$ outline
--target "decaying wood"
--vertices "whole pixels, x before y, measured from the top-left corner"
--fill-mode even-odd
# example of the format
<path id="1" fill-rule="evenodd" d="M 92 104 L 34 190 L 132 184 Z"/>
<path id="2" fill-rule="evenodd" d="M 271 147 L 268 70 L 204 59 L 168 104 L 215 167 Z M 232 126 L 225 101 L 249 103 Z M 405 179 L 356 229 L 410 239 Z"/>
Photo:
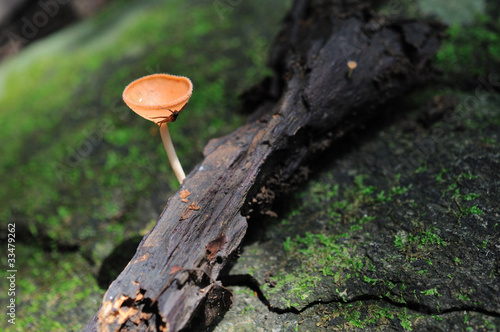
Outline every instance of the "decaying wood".
<path id="1" fill-rule="evenodd" d="M 288 183 L 307 159 L 357 125 L 373 115 L 376 106 L 429 78 L 431 73 L 429 60 L 437 49 L 442 28 L 438 25 L 411 21 L 392 21 L 371 15 L 366 1 L 359 0 L 353 1 L 296 1 L 273 48 L 270 61 L 277 75 L 253 91 L 255 111 L 250 122 L 227 136 L 210 141 L 204 150 L 204 160 L 186 178 L 179 192 L 172 196 L 154 228 L 143 238 L 134 257 L 106 292 L 100 309 L 86 329 L 108 331 L 128 330 L 177 331 L 187 326 L 195 313 L 209 321 L 231 304 L 231 295 L 217 280 L 220 271 L 235 253 L 245 234 L 247 227 L 247 215 L 261 204 L 273 200 L 272 183 Z M 348 78 L 348 60 L 357 61 L 357 66 Z"/>

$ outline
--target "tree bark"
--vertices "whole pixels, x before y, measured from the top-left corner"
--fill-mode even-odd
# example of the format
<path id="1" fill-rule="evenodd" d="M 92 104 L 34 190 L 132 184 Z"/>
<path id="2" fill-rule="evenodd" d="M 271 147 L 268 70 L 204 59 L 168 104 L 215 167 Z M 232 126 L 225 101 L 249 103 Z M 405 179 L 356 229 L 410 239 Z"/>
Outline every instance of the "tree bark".
<path id="1" fill-rule="evenodd" d="M 274 197 L 275 190 L 284 188 L 298 176 L 308 159 L 356 126 L 373 116 L 377 106 L 430 78 L 432 74 L 430 60 L 438 48 L 442 30 L 439 24 L 406 20 L 393 20 L 372 15 L 367 1 L 296 0 L 271 51 L 271 62 L 276 74 L 251 92 L 246 105 L 254 109 L 248 124 L 222 138 L 211 140 L 204 150 L 204 160 L 188 175 L 179 191 L 170 198 L 156 225 L 142 240 L 134 257 L 106 292 L 100 309 L 85 331 L 152 330 L 177 331 L 187 326 L 197 310 L 208 323 L 221 312 L 226 311 L 231 302 L 231 294 L 217 280 L 221 270 L 236 252 L 246 232 L 248 216 L 258 208 L 263 213 Z M 357 67 L 349 74 L 348 61 L 356 61 Z"/>

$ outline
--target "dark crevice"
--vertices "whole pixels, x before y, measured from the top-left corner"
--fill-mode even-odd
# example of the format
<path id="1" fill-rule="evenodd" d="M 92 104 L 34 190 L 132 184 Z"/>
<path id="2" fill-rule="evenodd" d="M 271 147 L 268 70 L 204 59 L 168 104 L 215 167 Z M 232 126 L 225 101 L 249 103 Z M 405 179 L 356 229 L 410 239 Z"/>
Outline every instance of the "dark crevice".
<path id="1" fill-rule="evenodd" d="M 386 297 L 381 297 L 374 295 L 361 295 L 347 301 L 340 301 L 336 300 L 326 301 L 319 300 L 311 302 L 301 309 L 300 310 L 293 307 L 284 308 L 272 307 L 270 303 L 261 290 L 258 282 L 253 276 L 246 274 L 240 274 L 238 275 L 228 275 L 221 278 L 220 279 L 225 286 L 234 286 L 247 287 L 254 291 L 261 302 L 267 307 L 269 311 L 279 314 L 284 314 L 289 313 L 296 314 L 300 314 L 313 307 L 319 305 L 326 305 L 334 303 L 345 304 L 349 304 L 361 301 L 382 301 L 393 306 L 401 308 L 406 308 L 421 314 L 430 315 L 441 315 L 460 311 L 474 312 L 492 317 L 500 318 L 500 313 L 493 312 L 472 306 L 455 307 L 444 310 L 439 310 L 413 302 L 401 303 L 392 300 Z"/>
<path id="2" fill-rule="evenodd" d="M 296 314 L 300 314 L 303 310 L 299 310 L 292 307 L 284 309 L 272 307 L 270 303 L 261 290 L 258 281 L 253 277 L 247 274 L 241 274 L 237 275 L 229 275 L 219 278 L 222 283 L 226 286 L 238 286 L 247 287 L 254 291 L 261 302 L 271 311 L 279 314 L 292 313 Z"/>

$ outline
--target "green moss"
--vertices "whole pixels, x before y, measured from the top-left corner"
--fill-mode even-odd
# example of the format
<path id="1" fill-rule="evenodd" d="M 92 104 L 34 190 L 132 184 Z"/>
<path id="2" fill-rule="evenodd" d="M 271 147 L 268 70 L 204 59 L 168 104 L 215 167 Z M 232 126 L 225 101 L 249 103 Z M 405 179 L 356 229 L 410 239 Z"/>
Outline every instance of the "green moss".
<path id="1" fill-rule="evenodd" d="M 394 324 L 400 325 L 407 330 L 412 330 L 411 326 L 422 316 L 414 313 L 409 314 L 407 308 L 400 308 L 394 307 L 381 303 L 373 303 L 362 301 L 348 304 L 338 304 L 322 310 L 319 321 L 316 326 L 321 328 L 349 330 L 354 330 L 374 328 L 379 329 L 387 329 Z"/>
<path id="2" fill-rule="evenodd" d="M 449 79 L 455 79 L 459 76 L 484 76 L 492 71 L 495 65 L 500 62 L 500 46 L 499 24 L 488 17 L 483 15 L 478 17 L 473 25 L 464 26 L 457 23 L 451 25 L 447 31 L 448 39 L 444 41 L 436 56 L 437 65 L 445 72 L 445 76 Z"/>
<path id="3" fill-rule="evenodd" d="M 398 249 L 402 253 L 407 257 L 411 258 L 416 257 L 424 257 L 430 253 L 436 246 L 447 246 L 446 242 L 444 242 L 438 234 L 434 233 L 438 229 L 434 228 L 432 229 L 428 229 L 417 234 L 408 233 L 401 231 L 394 235 L 395 239 L 394 244 Z"/>
<path id="4" fill-rule="evenodd" d="M 98 308 L 97 302 L 84 301 L 90 298 L 101 298 L 104 290 L 100 290 L 93 276 L 89 271 L 87 261 L 82 257 L 73 253 L 63 254 L 55 252 L 45 253 L 39 248 L 26 245 L 17 245 L 16 250 L 17 263 L 16 296 L 16 303 L 17 309 L 15 326 L 9 326 L 9 331 L 68 331 L 68 326 L 72 326 L 71 330 L 78 330 L 84 327 L 84 322 L 89 320 Z M 1 283 L 2 289 L 6 289 L 6 279 L 2 278 Z M 0 321 L 0 327 L 6 328 L 6 320 Z M 70 310 L 78 308 L 78 309 L 69 314 Z"/>
<path id="5" fill-rule="evenodd" d="M 434 288 L 422 291 L 420 292 L 426 296 L 443 296 L 437 291 L 437 287 L 434 287 Z"/>
<path id="6" fill-rule="evenodd" d="M 441 172 L 438 176 L 443 183 L 449 183 L 444 191 L 442 191 L 442 197 L 450 199 L 454 204 L 458 206 L 458 211 L 454 212 L 459 218 L 468 216 L 472 214 L 478 215 L 482 215 L 485 213 L 473 202 L 482 196 L 473 192 L 462 193 L 470 187 L 478 177 L 469 172 L 467 173 L 462 173 L 454 178 L 450 178 L 446 180 L 442 179 Z"/>
<path id="7" fill-rule="evenodd" d="M 364 264 L 362 260 L 357 256 L 355 247 L 343 244 L 341 240 L 346 235 L 333 236 L 329 237 L 322 234 L 318 234 L 306 233 L 305 236 L 298 236 L 292 240 L 288 238 L 285 242 L 285 246 L 287 254 L 287 261 L 299 263 L 292 273 L 287 273 L 280 270 L 277 275 L 273 276 L 271 279 L 275 286 L 271 288 L 265 284 L 263 288 L 264 293 L 275 294 L 285 289 L 290 297 L 282 299 L 285 305 L 297 306 L 308 298 L 318 285 L 322 278 L 328 276 L 335 279 L 339 283 L 348 279 L 357 274 Z M 342 272 L 342 269 L 347 269 L 347 273 Z"/>
<path id="8" fill-rule="evenodd" d="M 271 277 L 272 287 L 266 284 L 262 286 L 263 292 L 270 295 L 284 292 L 288 295 L 280 300 L 281 304 L 299 307 L 306 303 L 308 298 L 314 293 L 315 297 L 322 284 L 336 284 L 338 296 L 342 299 L 346 297 L 342 290 L 347 281 L 354 278 L 373 285 L 377 284 L 378 280 L 370 278 L 365 272 L 374 270 L 373 264 L 365 257 L 357 252 L 360 245 L 369 240 L 369 234 L 366 230 L 376 222 L 375 216 L 368 215 L 367 211 L 372 210 L 376 207 L 383 208 L 384 204 L 399 198 L 410 190 L 411 185 L 405 186 L 400 185 L 400 175 L 396 174 L 390 187 L 380 190 L 375 186 L 366 183 L 369 176 L 361 174 L 353 174 L 351 185 L 344 187 L 334 181 L 315 181 L 309 184 L 308 188 L 296 196 L 302 201 L 299 208 L 291 211 L 281 224 L 287 226 L 289 221 L 307 213 L 309 207 L 319 205 L 326 208 L 313 218 L 327 219 L 326 223 L 331 227 L 334 225 L 339 228 L 337 232 L 325 234 L 321 232 L 317 233 L 306 231 L 303 235 L 287 236 L 283 244 L 285 255 L 283 262 L 278 269 L 277 274 Z M 421 242 L 427 244 L 427 241 L 438 241 L 430 234 L 424 233 Z"/>

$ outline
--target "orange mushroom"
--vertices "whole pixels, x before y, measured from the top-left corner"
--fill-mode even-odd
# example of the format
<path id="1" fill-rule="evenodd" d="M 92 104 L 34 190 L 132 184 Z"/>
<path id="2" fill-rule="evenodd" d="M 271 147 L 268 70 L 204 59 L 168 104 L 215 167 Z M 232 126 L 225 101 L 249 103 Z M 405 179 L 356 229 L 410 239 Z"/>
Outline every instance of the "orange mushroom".
<path id="1" fill-rule="evenodd" d="M 193 86 L 191 81 L 186 77 L 163 74 L 153 74 L 138 79 L 130 83 L 124 90 L 123 95 L 123 99 L 129 108 L 142 117 L 158 124 L 163 143 L 171 165 L 177 178 L 181 184 L 185 178 L 185 174 L 179 161 L 172 143 L 167 124 L 171 122 L 174 122 L 189 100 L 192 94 Z"/>
<path id="2" fill-rule="evenodd" d="M 351 60 L 351 61 L 346 62 L 349 69 L 347 76 L 348 79 L 350 79 L 352 75 L 353 70 L 357 67 L 357 62 Z"/>

